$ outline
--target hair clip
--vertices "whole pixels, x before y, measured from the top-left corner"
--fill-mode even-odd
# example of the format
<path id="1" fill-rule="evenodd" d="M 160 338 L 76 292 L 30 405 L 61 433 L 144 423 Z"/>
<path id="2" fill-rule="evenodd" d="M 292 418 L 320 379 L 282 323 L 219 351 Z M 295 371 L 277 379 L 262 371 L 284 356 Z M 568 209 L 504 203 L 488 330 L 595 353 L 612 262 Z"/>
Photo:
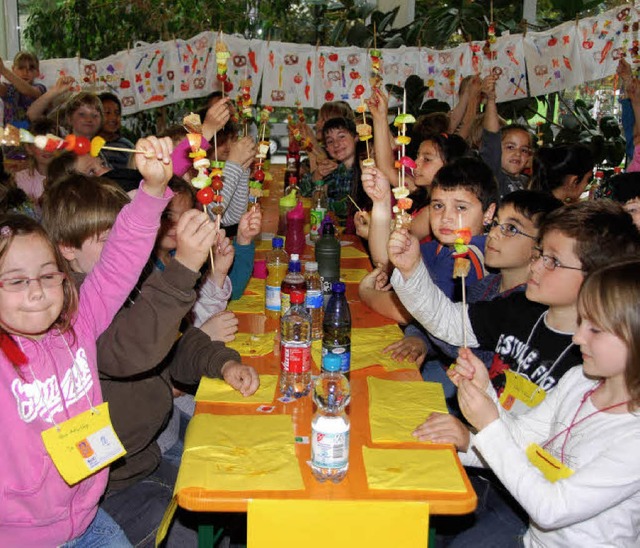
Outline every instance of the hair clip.
<path id="1" fill-rule="evenodd" d="M 7 238 L 11 237 L 12 233 L 12 229 L 8 226 L 5 225 L 0 228 L 0 235 L 3 237 Z"/>

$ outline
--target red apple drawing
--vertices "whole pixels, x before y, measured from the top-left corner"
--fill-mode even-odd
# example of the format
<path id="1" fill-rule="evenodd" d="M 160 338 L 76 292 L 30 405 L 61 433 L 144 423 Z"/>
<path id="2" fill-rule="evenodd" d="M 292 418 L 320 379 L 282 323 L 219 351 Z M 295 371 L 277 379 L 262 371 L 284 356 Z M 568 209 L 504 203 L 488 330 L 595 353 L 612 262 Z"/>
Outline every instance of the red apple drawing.
<path id="1" fill-rule="evenodd" d="M 333 101 L 334 97 L 334 93 L 330 92 L 332 91 L 327 91 L 325 94 L 325 100 L 329 102 Z"/>
<path id="2" fill-rule="evenodd" d="M 592 49 L 593 45 L 594 45 L 593 41 L 589 40 L 584 40 L 582 44 L 582 47 L 587 50 Z"/>
<path id="3" fill-rule="evenodd" d="M 339 57 L 337 53 L 333 53 L 329 54 L 328 58 L 331 62 L 335 62 L 338 61 Z"/>
<path id="4" fill-rule="evenodd" d="M 148 78 L 146 79 L 150 78 L 151 74 L 149 71 L 146 71 L 145 74 L 145 78 Z"/>
<path id="5" fill-rule="evenodd" d="M 557 40 L 555 37 L 551 37 L 548 41 L 548 46 L 551 47 L 555 46 L 557 44 Z"/>
<path id="6" fill-rule="evenodd" d="M 298 84 L 302 83 L 303 79 L 303 78 L 298 72 L 294 77 L 293 79 L 296 84 Z"/>

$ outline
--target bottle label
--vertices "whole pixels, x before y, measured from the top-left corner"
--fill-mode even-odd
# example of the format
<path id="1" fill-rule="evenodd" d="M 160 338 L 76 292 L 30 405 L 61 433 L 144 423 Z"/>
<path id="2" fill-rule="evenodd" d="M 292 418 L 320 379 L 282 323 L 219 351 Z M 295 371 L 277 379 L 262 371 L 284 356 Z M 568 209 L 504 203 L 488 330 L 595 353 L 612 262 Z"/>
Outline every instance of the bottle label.
<path id="1" fill-rule="evenodd" d="M 350 347 L 351 347 L 350 343 L 341 345 L 339 344 L 325 344 L 323 341 L 322 350 L 322 355 L 323 357 L 329 353 L 331 353 L 339 356 L 341 360 L 341 372 L 345 374 L 350 372 Z"/>
<path id="2" fill-rule="evenodd" d="M 338 279 L 331 277 L 332 278 L 327 278 L 321 277 L 322 287 L 323 293 L 326 295 L 331 295 L 332 293 L 332 285 L 333 283 L 338 281 Z"/>
<path id="3" fill-rule="evenodd" d="M 271 286 L 267 285 L 265 298 L 266 304 L 266 309 L 272 311 L 276 312 L 280 312 L 281 308 L 281 286 Z"/>
<path id="4" fill-rule="evenodd" d="M 311 349 L 310 345 L 300 346 L 297 342 L 295 346 L 282 342 L 281 345 L 281 371 L 284 373 L 294 373 L 296 374 L 310 372 L 311 356 Z"/>
<path id="5" fill-rule="evenodd" d="M 325 216 L 327 210 L 324 208 L 314 208 L 310 210 L 310 233 L 314 235 L 319 235 L 319 230 L 321 223 Z"/>
<path id="6" fill-rule="evenodd" d="M 290 294 L 283 292 L 281 292 L 281 307 L 280 311 L 282 316 L 288 311 L 291 305 Z"/>
<path id="7" fill-rule="evenodd" d="M 323 295 L 322 291 L 318 289 L 319 290 L 307 290 L 305 298 L 305 307 L 308 309 L 317 309 L 323 307 Z"/>
<path id="8" fill-rule="evenodd" d="M 349 431 L 334 433 L 325 433 L 312 428 L 312 459 L 313 465 L 320 468 L 339 469 L 345 468 L 348 464 L 349 448 Z"/>

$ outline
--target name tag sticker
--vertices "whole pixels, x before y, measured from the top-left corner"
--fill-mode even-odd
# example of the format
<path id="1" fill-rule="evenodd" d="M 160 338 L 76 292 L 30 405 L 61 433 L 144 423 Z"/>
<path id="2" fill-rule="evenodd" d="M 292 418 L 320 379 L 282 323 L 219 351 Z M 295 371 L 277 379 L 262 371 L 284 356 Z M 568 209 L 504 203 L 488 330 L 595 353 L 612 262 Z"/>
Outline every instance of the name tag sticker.
<path id="1" fill-rule="evenodd" d="M 527 456 L 532 464 L 541 471 L 547 480 L 553 483 L 561 479 L 565 479 L 573 475 L 574 471 L 565 465 L 559 460 L 537 444 L 532 443 L 527 447 L 526 452 Z"/>
<path id="2" fill-rule="evenodd" d="M 546 393 L 544 389 L 518 373 L 511 370 L 505 370 L 506 383 L 499 400 L 504 409 L 519 412 L 535 407 L 545 399 Z"/>

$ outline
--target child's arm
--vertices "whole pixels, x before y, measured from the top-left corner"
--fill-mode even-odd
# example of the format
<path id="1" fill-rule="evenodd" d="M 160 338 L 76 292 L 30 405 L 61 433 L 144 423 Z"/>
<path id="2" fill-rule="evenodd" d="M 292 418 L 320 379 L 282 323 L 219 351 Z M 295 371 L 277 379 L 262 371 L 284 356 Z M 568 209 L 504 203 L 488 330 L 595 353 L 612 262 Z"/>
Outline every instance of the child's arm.
<path id="1" fill-rule="evenodd" d="M 472 125 L 478 114 L 478 108 L 481 102 L 482 90 L 481 88 L 482 82 L 479 77 L 475 77 L 470 83 L 467 89 L 469 94 L 468 103 L 460 124 L 456 128 L 455 132 L 463 138 L 468 139 L 470 135 Z"/>
<path id="2" fill-rule="evenodd" d="M 233 143 L 223 171 L 223 179 L 224 183 L 222 191 L 224 211 L 222 222 L 224 226 L 238 224 L 242 216 L 246 211 L 249 197 L 249 169 L 257 152 L 256 144 L 251 137 L 244 137 Z"/>
<path id="3" fill-rule="evenodd" d="M 136 193 L 132 202 L 124 207 L 118 216 L 96 266 L 84 281 L 80 294 L 78 321 L 87 321 L 86 327 L 95 334 L 96 338 L 105 330 L 135 285 L 153 247 L 160 224 L 160 215 L 172 197 L 172 192 L 166 188 L 172 173 L 171 160 L 171 142 L 168 138 L 160 139 L 149 137 L 138 141 L 136 148 L 148 152 L 149 158 L 142 154 L 136 154 L 136 165 L 144 178 L 141 184 L 141 190 Z"/>
<path id="4" fill-rule="evenodd" d="M 493 75 L 489 75 L 482 81 L 482 91 L 484 92 L 487 99 L 485 107 L 483 122 L 483 128 L 489 132 L 496 133 L 500 131 L 500 123 L 497 108 L 495 87 L 496 85 L 496 77 Z"/>
<path id="5" fill-rule="evenodd" d="M 371 199 L 373 204 L 370 216 L 369 231 L 369 251 L 373 264 L 380 264 L 385 268 L 389 265 L 389 260 L 387 254 L 387 243 L 390 235 L 391 217 L 391 194 L 389 181 L 381 170 L 377 168 L 365 168 L 362 173 L 361 178 L 362 187 Z"/>
<path id="6" fill-rule="evenodd" d="M 228 121 L 230 117 L 229 102 L 231 98 L 225 97 L 218 101 L 207 110 L 202 126 L 203 137 L 208 141 L 211 141 L 216 133 L 222 129 Z"/>
<path id="7" fill-rule="evenodd" d="M 387 284 L 388 277 L 383 270 L 382 265 L 378 265 L 374 270 L 362 279 L 359 285 L 359 296 L 362 302 L 378 313 L 395 321 L 403 325 L 409 323 L 412 319 L 396 295 L 394 291 L 390 290 Z"/>
<path id="8" fill-rule="evenodd" d="M 255 245 L 253 239 L 261 232 L 262 222 L 262 212 L 260 207 L 255 207 L 243 214 L 239 223 L 237 236 L 234 242 L 235 258 L 229 274 L 232 288 L 231 300 L 237 300 L 242 296 L 252 275 L 255 255 Z"/>
<path id="9" fill-rule="evenodd" d="M 35 86 L 25 81 L 14 73 L 11 69 L 6 66 L 0 57 L 0 75 L 10 82 L 20 94 L 35 99 L 41 96 L 43 92 L 43 87 Z M 5 96 L 7 88 L 4 84 L 0 83 L 0 96 Z"/>
<path id="10" fill-rule="evenodd" d="M 470 93 L 470 87 L 468 84 L 461 95 L 459 95 L 458 102 L 448 114 L 449 120 L 448 133 L 451 134 L 455 133 L 461 123 L 464 116 L 468 109 Z"/>
<path id="11" fill-rule="evenodd" d="M 31 122 L 40 117 L 45 116 L 50 108 L 55 99 L 68 92 L 69 92 L 75 81 L 73 77 L 69 76 L 61 76 L 51 88 L 37 98 L 29 107 L 27 111 L 27 116 Z"/>
<path id="12" fill-rule="evenodd" d="M 382 91 L 377 88 L 373 88 L 373 95 L 367 102 L 373 119 L 374 151 L 376 166 L 390 182 L 392 186 L 398 186 L 398 173 L 395 167 L 395 159 L 393 153 L 393 145 L 394 141 L 388 123 L 388 98 Z"/>
<path id="13" fill-rule="evenodd" d="M 388 246 L 389 258 L 396 268 L 392 274 L 391 281 L 398 297 L 407 310 L 428 332 L 450 344 L 460 346 L 464 345 L 462 314 L 462 303 L 453 303 L 435 284 L 431 278 L 423 261 L 417 239 L 408 233 L 406 229 L 395 230 L 391 235 Z M 478 346 L 478 342 L 469 318 L 468 311 L 464 311 L 464 326 L 467 336 L 467 344 L 470 348 Z"/>

